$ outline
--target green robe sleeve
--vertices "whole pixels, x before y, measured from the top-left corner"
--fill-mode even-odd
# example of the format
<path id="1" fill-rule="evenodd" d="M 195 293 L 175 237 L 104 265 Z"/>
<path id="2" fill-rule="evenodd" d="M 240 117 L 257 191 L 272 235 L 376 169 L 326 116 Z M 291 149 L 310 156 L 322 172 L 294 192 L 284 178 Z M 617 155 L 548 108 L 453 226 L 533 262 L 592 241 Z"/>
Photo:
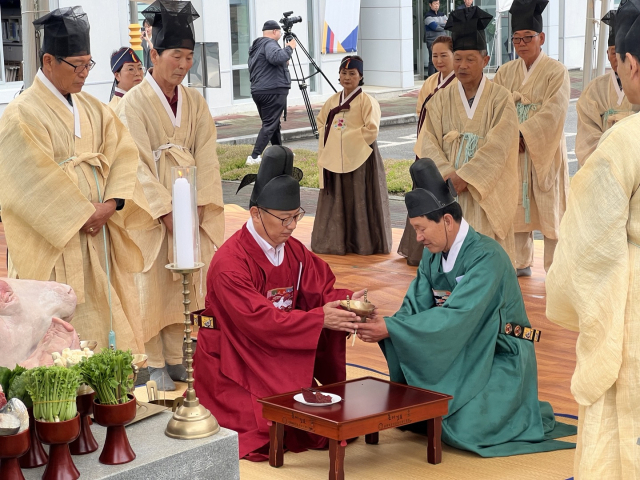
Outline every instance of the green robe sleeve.
<path id="1" fill-rule="evenodd" d="M 438 270 L 427 262 L 422 262 L 416 278 L 410 286 L 400 309 L 394 316 L 385 318 L 390 337 L 382 341 L 381 347 L 390 365 L 390 370 L 397 370 L 398 366 L 391 366 L 392 360 L 397 362 L 407 380 L 422 379 L 417 384 L 435 385 L 440 383 L 459 361 L 462 353 L 475 352 L 476 360 L 482 363 L 493 359 L 495 340 L 501 321 L 494 307 L 496 294 L 500 287 L 502 268 L 496 268 L 495 252 L 487 251 L 471 261 L 462 278 L 442 307 L 435 307 L 432 289 L 451 289 L 445 278 L 445 274 L 438 274 L 435 279 L 431 272 Z M 468 349 L 469 342 L 478 345 Z M 439 262 L 439 256 L 432 261 Z M 482 351 L 491 348 L 489 352 Z"/>

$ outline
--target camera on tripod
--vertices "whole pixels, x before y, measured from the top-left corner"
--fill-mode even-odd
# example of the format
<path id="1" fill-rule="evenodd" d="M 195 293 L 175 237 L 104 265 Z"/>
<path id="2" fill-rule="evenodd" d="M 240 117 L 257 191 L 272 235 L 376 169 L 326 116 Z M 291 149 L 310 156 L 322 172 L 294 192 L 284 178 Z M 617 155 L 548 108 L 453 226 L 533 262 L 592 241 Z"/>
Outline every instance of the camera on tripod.
<path id="1" fill-rule="evenodd" d="M 291 33 L 291 29 L 294 24 L 302 22 L 302 16 L 293 16 L 292 18 L 293 11 L 283 12 L 283 18 L 279 20 L 282 25 L 285 35 Z"/>

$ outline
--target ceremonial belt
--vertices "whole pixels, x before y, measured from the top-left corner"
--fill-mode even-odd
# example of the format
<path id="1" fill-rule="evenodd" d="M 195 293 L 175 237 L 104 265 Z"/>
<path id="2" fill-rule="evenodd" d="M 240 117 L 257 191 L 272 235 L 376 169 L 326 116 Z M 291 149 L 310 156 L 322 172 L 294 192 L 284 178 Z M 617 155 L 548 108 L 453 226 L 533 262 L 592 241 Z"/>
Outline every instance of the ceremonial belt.
<path id="1" fill-rule="evenodd" d="M 504 327 L 504 331 L 501 333 L 518 338 L 524 339 L 533 342 L 540 342 L 541 331 L 528 327 L 524 327 L 520 325 L 510 323 L 506 323 Z"/>
<path id="2" fill-rule="evenodd" d="M 219 330 L 217 323 L 216 317 L 211 316 L 201 315 L 204 309 L 192 312 L 190 312 L 190 316 L 191 324 L 196 325 L 202 328 L 205 328 Z"/>

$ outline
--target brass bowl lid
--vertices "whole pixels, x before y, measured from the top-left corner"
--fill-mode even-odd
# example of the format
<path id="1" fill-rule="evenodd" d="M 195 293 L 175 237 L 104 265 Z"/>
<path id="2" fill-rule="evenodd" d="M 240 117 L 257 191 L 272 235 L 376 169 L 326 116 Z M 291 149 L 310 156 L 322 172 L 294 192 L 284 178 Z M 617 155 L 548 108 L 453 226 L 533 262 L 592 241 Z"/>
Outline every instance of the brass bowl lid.
<path id="1" fill-rule="evenodd" d="M 366 316 L 370 314 L 374 311 L 376 307 L 372 303 L 356 300 L 340 300 L 340 306 L 346 310 L 356 313 L 356 315 L 361 316 Z"/>

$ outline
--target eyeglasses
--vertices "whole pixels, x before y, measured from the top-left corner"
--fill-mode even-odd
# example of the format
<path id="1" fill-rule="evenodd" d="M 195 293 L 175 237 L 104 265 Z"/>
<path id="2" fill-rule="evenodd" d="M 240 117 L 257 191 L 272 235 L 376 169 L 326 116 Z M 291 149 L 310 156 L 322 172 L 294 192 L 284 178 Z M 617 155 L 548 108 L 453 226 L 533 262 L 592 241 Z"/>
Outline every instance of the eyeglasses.
<path id="1" fill-rule="evenodd" d="M 512 37 L 512 41 L 514 45 L 517 45 L 523 42 L 528 45 L 533 39 L 535 37 L 539 36 L 539 32 L 538 34 L 521 37 Z"/>
<path id="2" fill-rule="evenodd" d="M 65 63 L 73 67 L 76 74 L 79 73 L 83 72 L 85 70 L 89 71 L 93 69 L 96 63 L 96 62 L 91 59 L 89 64 L 79 65 L 75 65 L 67 61 L 62 58 L 58 57 L 57 60 Z"/>
<path id="3" fill-rule="evenodd" d="M 259 207 L 259 209 L 272 216 L 276 218 L 282 222 L 283 227 L 286 227 L 292 224 L 294 220 L 298 222 L 303 218 L 306 212 L 301 207 L 299 211 L 296 215 L 284 218 L 279 217 L 271 213 L 267 210 L 263 208 Z"/>

